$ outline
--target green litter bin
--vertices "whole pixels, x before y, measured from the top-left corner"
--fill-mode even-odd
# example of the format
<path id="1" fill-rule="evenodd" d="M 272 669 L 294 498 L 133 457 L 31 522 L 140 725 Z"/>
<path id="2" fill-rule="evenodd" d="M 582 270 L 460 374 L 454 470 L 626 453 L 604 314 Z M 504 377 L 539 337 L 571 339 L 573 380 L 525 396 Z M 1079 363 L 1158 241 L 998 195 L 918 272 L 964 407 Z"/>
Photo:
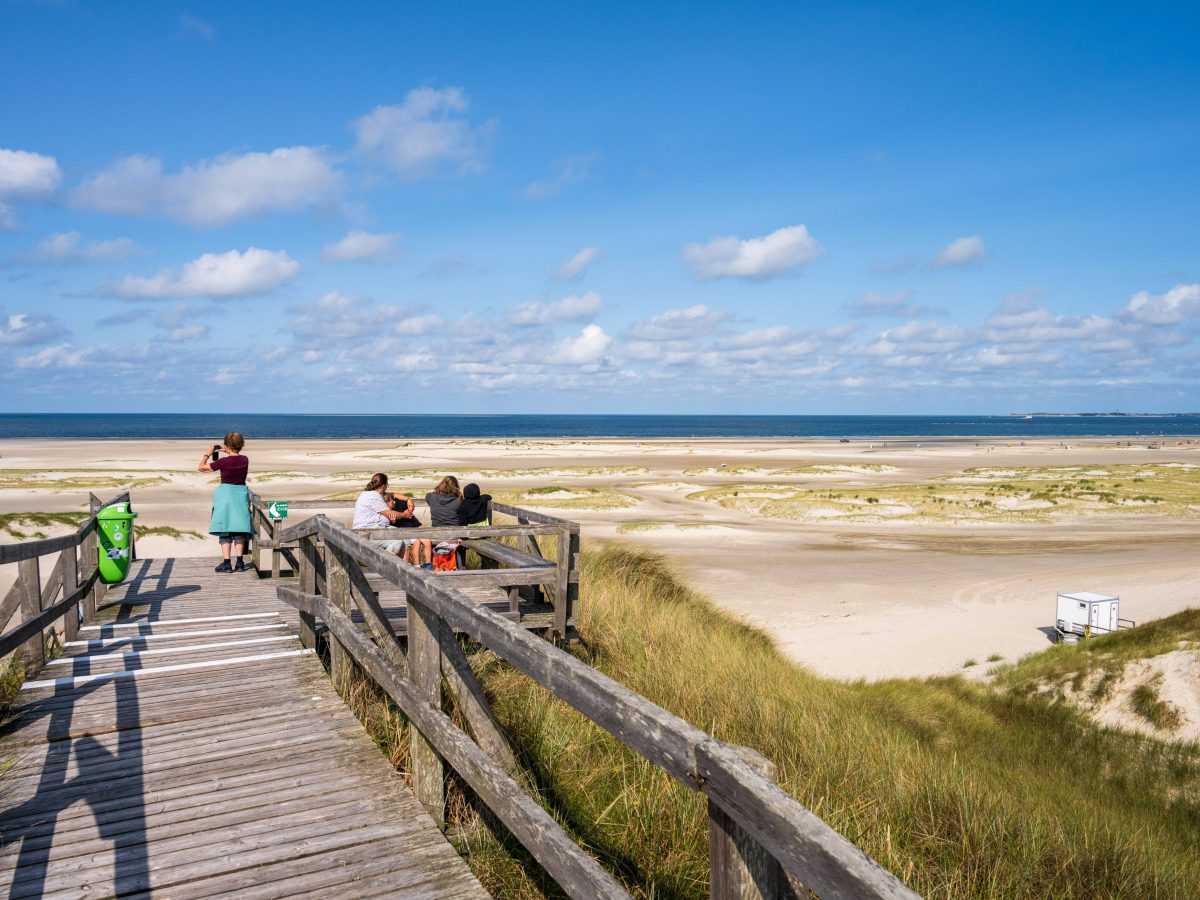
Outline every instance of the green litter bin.
<path id="1" fill-rule="evenodd" d="M 130 564 L 133 520 L 138 514 L 129 510 L 129 503 L 117 503 L 101 509 L 97 514 L 98 554 L 98 567 L 100 580 L 106 584 L 117 584 L 125 580 Z"/>

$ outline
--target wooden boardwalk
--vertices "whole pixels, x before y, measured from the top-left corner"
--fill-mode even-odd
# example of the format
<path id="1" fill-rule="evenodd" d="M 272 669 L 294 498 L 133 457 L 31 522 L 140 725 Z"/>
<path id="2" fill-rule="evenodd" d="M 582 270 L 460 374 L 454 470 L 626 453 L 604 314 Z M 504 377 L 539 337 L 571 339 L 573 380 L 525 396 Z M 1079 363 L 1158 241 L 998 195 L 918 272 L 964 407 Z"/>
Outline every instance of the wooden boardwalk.
<path id="1" fill-rule="evenodd" d="M 126 584 L 112 590 L 94 620 L 26 685 L 0 732 L 0 891 L 10 897 L 147 896 L 184 897 L 487 897 L 484 890 L 336 693 L 319 661 L 297 641 L 294 612 L 276 598 L 275 585 L 252 574 L 216 575 L 208 558 L 135 561 Z"/>

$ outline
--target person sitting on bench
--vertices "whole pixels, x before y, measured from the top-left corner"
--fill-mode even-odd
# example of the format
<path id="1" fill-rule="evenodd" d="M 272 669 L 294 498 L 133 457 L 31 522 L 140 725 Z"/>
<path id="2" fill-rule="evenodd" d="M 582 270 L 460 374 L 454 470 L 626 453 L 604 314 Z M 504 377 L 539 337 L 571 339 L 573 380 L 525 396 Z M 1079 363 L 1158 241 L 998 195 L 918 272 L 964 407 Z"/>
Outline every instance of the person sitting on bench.
<path id="1" fill-rule="evenodd" d="M 470 482 L 463 490 L 463 498 L 457 510 L 457 520 L 459 525 L 474 526 L 485 526 L 490 524 L 490 511 L 491 495 L 481 494 L 479 486 Z"/>

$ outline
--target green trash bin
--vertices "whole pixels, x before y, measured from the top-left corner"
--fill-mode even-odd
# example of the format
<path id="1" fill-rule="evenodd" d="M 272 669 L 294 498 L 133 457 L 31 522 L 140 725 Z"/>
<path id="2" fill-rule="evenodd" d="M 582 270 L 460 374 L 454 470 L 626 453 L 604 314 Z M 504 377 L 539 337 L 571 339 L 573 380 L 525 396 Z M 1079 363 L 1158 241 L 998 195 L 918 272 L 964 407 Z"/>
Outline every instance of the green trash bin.
<path id="1" fill-rule="evenodd" d="M 98 554 L 99 579 L 106 584 L 117 584 L 123 581 L 127 575 L 131 559 L 130 549 L 132 541 L 133 520 L 138 514 L 129 510 L 129 503 L 117 503 L 101 509 L 97 514 Z"/>

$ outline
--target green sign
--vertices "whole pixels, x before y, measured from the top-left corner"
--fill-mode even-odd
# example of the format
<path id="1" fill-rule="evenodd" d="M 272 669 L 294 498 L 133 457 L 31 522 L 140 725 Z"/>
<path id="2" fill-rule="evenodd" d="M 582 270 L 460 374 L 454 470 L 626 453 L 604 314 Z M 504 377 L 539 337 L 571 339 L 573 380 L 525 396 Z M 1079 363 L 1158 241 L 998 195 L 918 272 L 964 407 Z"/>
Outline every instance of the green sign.
<path id="1" fill-rule="evenodd" d="M 267 505 L 268 518 L 274 520 L 285 519 L 288 515 L 288 501 L 270 501 Z"/>

